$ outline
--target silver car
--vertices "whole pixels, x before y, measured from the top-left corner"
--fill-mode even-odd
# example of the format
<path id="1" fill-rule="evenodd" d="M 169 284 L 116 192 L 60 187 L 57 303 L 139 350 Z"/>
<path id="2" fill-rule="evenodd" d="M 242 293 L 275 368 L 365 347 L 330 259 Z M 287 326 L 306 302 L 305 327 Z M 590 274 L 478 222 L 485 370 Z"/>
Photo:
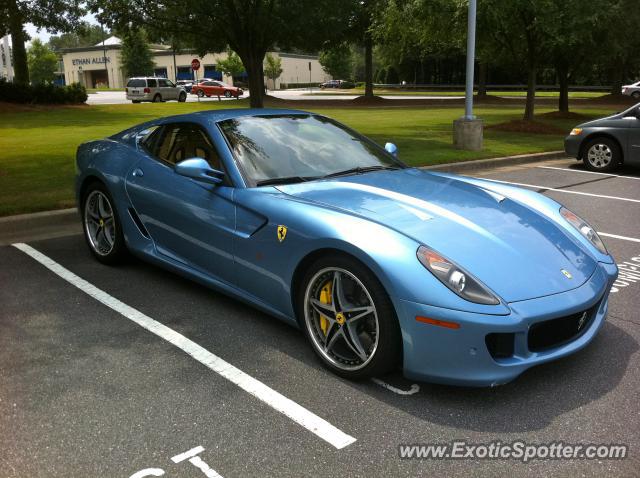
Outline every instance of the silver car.
<path id="1" fill-rule="evenodd" d="M 630 96 L 636 99 L 640 99 L 640 81 L 633 84 L 628 85 L 624 85 L 622 88 L 622 94 Z"/>
<path id="2" fill-rule="evenodd" d="M 186 89 L 182 86 L 177 86 L 172 82 L 166 78 L 150 77 L 135 77 L 129 79 L 126 86 L 126 98 L 134 103 L 139 103 L 143 101 L 158 102 L 172 100 L 176 100 L 180 102 L 185 102 L 187 97 Z"/>

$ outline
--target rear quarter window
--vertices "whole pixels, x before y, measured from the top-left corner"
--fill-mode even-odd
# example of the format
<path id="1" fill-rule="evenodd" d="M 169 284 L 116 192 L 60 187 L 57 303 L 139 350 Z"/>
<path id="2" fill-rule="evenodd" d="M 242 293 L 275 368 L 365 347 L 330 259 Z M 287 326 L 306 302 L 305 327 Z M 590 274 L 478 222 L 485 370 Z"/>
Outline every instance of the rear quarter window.
<path id="1" fill-rule="evenodd" d="M 145 87 L 146 85 L 146 81 L 143 79 L 132 79 L 128 81 L 127 86 L 128 87 Z"/>

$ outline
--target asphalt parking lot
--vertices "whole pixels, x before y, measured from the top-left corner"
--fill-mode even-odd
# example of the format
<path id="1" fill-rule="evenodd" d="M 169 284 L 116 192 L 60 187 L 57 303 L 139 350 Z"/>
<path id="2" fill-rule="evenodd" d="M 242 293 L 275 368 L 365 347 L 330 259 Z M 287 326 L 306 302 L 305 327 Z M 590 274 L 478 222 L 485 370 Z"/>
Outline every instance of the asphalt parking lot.
<path id="1" fill-rule="evenodd" d="M 616 175 L 592 174 L 569 159 L 484 171 L 474 175 L 515 183 L 543 192 L 590 221 L 620 265 L 631 274 L 620 278 L 612 295 L 607 322 L 592 345 L 568 358 L 532 369 L 510 384 L 481 390 L 409 382 L 398 374 L 360 383 L 346 382 L 322 368 L 300 332 L 246 305 L 138 260 L 113 268 L 94 261 L 79 234 L 27 243 L 46 266 L 15 246 L 0 248 L 0 477 L 164 476 L 168 477 L 313 476 L 524 476 L 637 476 L 640 463 L 640 361 L 638 351 L 640 333 L 640 207 L 640 170 L 624 169 Z M 621 460 L 534 460 L 526 463 L 510 460 L 400 459 L 399 445 L 449 443 L 455 439 L 476 443 L 502 442 L 627 444 L 630 456 Z"/>

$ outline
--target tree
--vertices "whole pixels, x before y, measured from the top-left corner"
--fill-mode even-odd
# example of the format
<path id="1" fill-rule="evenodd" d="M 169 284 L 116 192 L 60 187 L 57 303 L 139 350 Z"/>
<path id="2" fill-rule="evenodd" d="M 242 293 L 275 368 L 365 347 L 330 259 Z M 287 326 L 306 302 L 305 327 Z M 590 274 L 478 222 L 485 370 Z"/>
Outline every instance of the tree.
<path id="1" fill-rule="evenodd" d="M 32 84 L 47 83 L 53 82 L 58 63 L 58 57 L 47 45 L 43 44 L 41 40 L 37 38 L 32 41 L 27 53 L 30 78 Z"/>
<path id="2" fill-rule="evenodd" d="M 551 34 L 553 30 L 554 18 L 553 0 L 481 0 L 478 5 L 483 22 L 482 27 L 492 34 L 481 37 L 485 43 L 483 47 L 494 51 L 496 55 L 502 55 L 503 62 L 510 63 L 515 68 L 524 67 L 527 74 L 527 95 L 524 116 L 524 120 L 533 120 L 535 108 L 535 98 L 537 75 L 548 54 Z"/>
<path id="3" fill-rule="evenodd" d="M 110 25 L 125 25 L 131 22 L 163 35 L 182 35 L 188 45 L 196 49 L 200 54 L 221 52 L 229 47 L 239 54 L 248 75 L 251 107 L 263 107 L 264 81 L 263 61 L 267 52 L 278 46 L 283 49 L 297 47 L 307 51 L 319 50 L 327 40 L 333 38 L 342 31 L 346 16 L 344 2 L 340 0 L 295 0 L 212 0 L 204 2 L 200 0 L 173 0 L 169 2 L 159 2 L 155 0 L 89 0 L 91 10 L 97 13 L 99 18 Z"/>
<path id="4" fill-rule="evenodd" d="M 104 29 L 100 26 L 83 22 L 72 32 L 64 33 L 60 35 L 50 37 L 48 43 L 53 50 L 58 51 L 68 48 L 84 47 L 97 45 L 110 36 L 110 32 Z"/>
<path id="5" fill-rule="evenodd" d="M 324 71 L 335 79 L 352 79 L 354 64 L 352 52 L 350 46 L 344 42 L 335 47 L 322 51 L 319 56 L 319 61 L 322 66 Z"/>
<path id="6" fill-rule="evenodd" d="M 240 75 L 245 72 L 245 68 L 239 56 L 232 50 L 228 48 L 226 59 L 218 60 L 217 69 L 227 76 L 235 77 Z"/>
<path id="7" fill-rule="evenodd" d="M 153 75 L 155 65 L 153 61 L 153 55 L 148 45 L 144 31 L 140 29 L 131 28 L 124 31 L 122 35 L 121 60 L 124 72 L 128 77 L 139 76 L 149 76 Z"/>
<path id="8" fill-rule="evenodd" d="M 267 77 L 273 81 L 273 89 L 276 90 L 276 82 L 277 78 L 281 75 L 283 71 L 282 66 L 282 62 L 280 56 L 276 57 L 267 52 L 265 59 L 264 68 L 264 72 Z"/>
<path id="9" fill-rule="evenodd" d="M 10 32 L 12 39 L 12 47 L 15 82 L 26 84 L 29 80 L 29 71 L 25 43 L 28 38 L 24 28 L 25 23 L 30 23 L 39 28 L 46 28 L 51 32 L 69 31 L 80 22 L 80 17 L 85 13 L 81 5 L 83 0 L 3 0 L 0 10 L 0 37 Z"/>

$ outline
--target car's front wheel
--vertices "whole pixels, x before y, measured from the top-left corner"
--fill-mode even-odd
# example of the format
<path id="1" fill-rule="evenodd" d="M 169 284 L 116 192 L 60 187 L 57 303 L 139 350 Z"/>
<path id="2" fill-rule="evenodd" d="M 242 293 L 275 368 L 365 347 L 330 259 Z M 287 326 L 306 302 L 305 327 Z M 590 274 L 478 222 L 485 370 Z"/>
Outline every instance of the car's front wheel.
<path id="1" fill-rule="evenodd" d="M 93 255 L 101 262 L 107 264 L 114 264 L 126 254 L 126 247 L 122 227 L 112 198 L 107 189 L 102 183 L 96 182 L 88 187 L 82 203 L 82 213 L 83 227 L 86 241 Z"/>
<path id="2" fill-rule="evenodd" d="M 201 98 L 202 98 L 206 95 L 205 94 L 203 90 L 198 90 L 197 92 L 197 96 Z"/>
<path id="3" fill-rule="evenodd" d="M 640 91 L 637 91 L 633 92 L 631 96 L 635 99 L 640 99 Z"/>
<path id="4" fill-rule="evenodd" d="M 297 303 L 299 316 L 312 347 L 325 366 L 337 374 L 350 379 L 361 379 L 386 373 L 396 367 L 400 358 L 401 342 L 400 330 L 394 307 L 382 285 L 372 272 L 359 262 L 347 256 L 333 255 L 318 260 L 307 271 L 300 287 Z"/>
<path id="5" fill-rule="evenodd" d="M 610 138 L 604 137 L 600 137 L 592 140 L 585 146 L 583 156 L 583 161 L 587 169 L 599 172 L 606 172 L 615 170 L 619 165 L 622 159 L 622 155 L 618 143 Z"/>
<path id="6" fill-rule="evenodd" d="M 185 92 L 181 92 L 178 98 L 178 101 L 181 102 L 186 102 L 187 96 Z"/>

